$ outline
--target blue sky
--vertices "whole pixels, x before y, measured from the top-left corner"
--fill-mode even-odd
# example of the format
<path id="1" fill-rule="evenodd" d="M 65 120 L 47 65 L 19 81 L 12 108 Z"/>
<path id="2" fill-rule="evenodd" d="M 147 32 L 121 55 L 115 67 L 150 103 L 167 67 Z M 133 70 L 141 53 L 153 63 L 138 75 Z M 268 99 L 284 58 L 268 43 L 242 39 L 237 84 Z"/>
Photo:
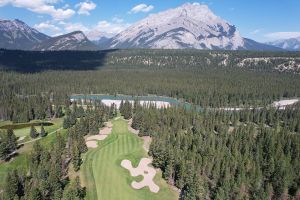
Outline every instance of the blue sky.
<path id="1" fill-rule="evenodd" d="M 107 32 L 110 34 L 114 34 L 124 29 L 133 23 L 153 13 L 155 13 L 179 6 L 187 2 L 199 2 L 207 5 L 214 13 L 232 24 L 236 25 L 243 36 L 262 42 L 273 40 L 300 36 L 300 0 L 205 0 L 195 1 L 173 0 L 0 0 L 0 19 L 13 19 L 17 18 L 23 21 L 41 31 L 50 35 L 57 35 L 77 30 L 81 30 L 88 34 L 90 38 L 96 37 L 102 32 Z"/>

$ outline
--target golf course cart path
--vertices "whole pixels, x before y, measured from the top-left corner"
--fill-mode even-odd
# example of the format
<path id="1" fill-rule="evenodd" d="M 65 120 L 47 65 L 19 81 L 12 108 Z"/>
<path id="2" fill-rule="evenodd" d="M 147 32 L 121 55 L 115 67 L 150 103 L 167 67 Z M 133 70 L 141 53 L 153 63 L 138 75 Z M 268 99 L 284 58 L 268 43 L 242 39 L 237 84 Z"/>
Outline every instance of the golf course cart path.
<path id="1" fill-rule="evenodd" d="M 23 143 L 18 144 L 20 145 L 23 145 L 37 141 L 43 138 L 44 137 L 40 137 L 38 138 L 37 138 L 33 140 L 28 141 Z M 58 129 L 49 133 L 47 136 L 51 135 L 63 129 L 62 127 Z"/>
<path id="2" fill-rule="evenodd" d="M 138 182 L 134 181 L 131 183 L 131 186 L 135 189 L 140 189 L 145 187 L 149 187 L 150 191 L 156 193 L 160 192 L 159 191 L 159 186 L 155 184 L 153 180 L 156 174 L 156 170 L 148 165 L 151 164 L 152 160 L 149 158 L 142 158 L 138 166 L 139 167 L 133 168 L 132 164 L 130 160 L 124 160 L 121 162 L 121 166 L 128 170 L 129 170 L 130 174 L 134 177 L 142 175 L 144 177 L 142 181 Z"/>

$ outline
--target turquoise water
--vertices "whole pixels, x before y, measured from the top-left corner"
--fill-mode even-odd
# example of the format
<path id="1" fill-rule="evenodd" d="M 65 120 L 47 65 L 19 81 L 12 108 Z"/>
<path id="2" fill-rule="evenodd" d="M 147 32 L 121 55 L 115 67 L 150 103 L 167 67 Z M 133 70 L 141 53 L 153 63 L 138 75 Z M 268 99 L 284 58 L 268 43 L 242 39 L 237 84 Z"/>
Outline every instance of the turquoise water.
<path id="1" fill-rule="evenodd" d="M 191 109 L 193 105 L 189 103 L 180 101 L 180 100 L 174 98 L 168 97 L 158 96 L 152 95 L 144 96 L 140 96 L 120 95 L 110 95 L 96 94 L 86 95 L 80 94 L 70 95 L 70 99 L 78 100 L 82 99 L 93 100 L 129 100 L 148 101 L 161 101 L 170 103 L 173 106 L 184 106 L 186 109 L 190 110 Z M 200 111 L 201 110 L 200 106 L 195 106 L 196 110 Z"/>

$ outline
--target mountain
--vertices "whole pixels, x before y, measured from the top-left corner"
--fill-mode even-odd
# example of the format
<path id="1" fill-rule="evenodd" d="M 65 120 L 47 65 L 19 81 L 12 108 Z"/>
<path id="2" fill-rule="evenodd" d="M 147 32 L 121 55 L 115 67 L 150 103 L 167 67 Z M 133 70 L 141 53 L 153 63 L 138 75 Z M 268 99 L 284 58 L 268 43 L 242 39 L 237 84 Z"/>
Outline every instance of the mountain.
<path id="1" fill-rule="evenodd" d="M 93 30 L 91 31 L 86 34 L 87 38 L 95 44 L 98 45 L 106 42 L 114 36 L 113 34 L 108 33 L 96 30 Z"/>
<path id="2" fill-rule="evenodd" d="M 284 49 L 282 49 L 282 48 L 271 45 L 260 43 L 250 39 L 246 38 L 244 38 L 244 43 L 243 50 L 251 50 L 256 51 L 254 50 L 265 51 L 284 51 Z"/>
<path id="3" fill-rule="evenodd" d="M 0 48 L 11 49 L 16 49 L 29 50 L 35 45 L 42 42 L 43 41 L 49 39 L 50 37 L 42 33 L 41 33 L 35 29 L 28 26 L 28 25 L 21 21 L 17 19 L 13 20 L 1 20 L 0 18 Z"/>
<path id="4" fill-rule="evenodd" d="M 275 46 L 286 50 L 293 51 L 300 51 L 300 37 L 296 38 L 293 38 L 281 40 L 277 40 L 272 42 L 268 42 L 267 44 Z"/>
<path id="5" fill-rule="evenodd" d="M 51 38 L 33 47 L 33 50 L 44 51 L 51 51 L 70 50 L 97 50 L 97 46 L 94 44 L 89 40 L 88 39 L 83 32 L 79 31 L 75 31 L 67 34 Z"/>
<path id="6" fill-rule="evenodd" d="M 181 49 L 185 48 L 204 49 L 245 50 L 277 50 L 279 49 L 265 44 L 261 44 L 251 40 L 243 38 L 238 31 L 235 26 L 230 24 L 213 13 L 207 6 L 196 3 L 187 3 L 177 8 L 168 10 L 157 14 L 153 14 L 142 20 L 134 24 L 108 41 L 101 43 L 102 48 L 144 48 Z"/>

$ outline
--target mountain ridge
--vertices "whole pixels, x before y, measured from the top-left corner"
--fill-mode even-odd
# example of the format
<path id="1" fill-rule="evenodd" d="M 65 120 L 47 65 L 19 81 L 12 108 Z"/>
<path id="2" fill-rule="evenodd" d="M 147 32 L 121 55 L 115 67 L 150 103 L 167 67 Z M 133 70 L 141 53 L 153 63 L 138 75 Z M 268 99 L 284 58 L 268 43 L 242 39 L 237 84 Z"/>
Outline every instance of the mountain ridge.
<path id="1" fill-rule="evenodd" d="M 293 51 L 300 51 L 300 37 L 295 37 L 297 38 L 293 38 L 277 40 L 271 42 L 265 43 L 267 44 L 275 46 L 286 50 Z"/>
<path id="2" fill-rule="evenodd" d="M 100 44 L 104 48 L 146 48 L 169 49 L 182 49 L 186 48 L 203 49 L 209 49 L 214 50 L 218 49 L 227 50 L 258 50 L 262 49 L 275 50 L 280 50 L 278 48 L 256 42 L 255 41 L 243 38 L 235 26 L 228 23 L 228 22 L 217 16 L 208 8 L 208 6 L 196 3 L 186 3 L 179 7 L 167 10 L 156 14 L 152 14 L 145 18 L 137 22 L 126 29 L 109 40 Z"/>
<path id="3" fill-rule="evenodd" d="M 98 50 L 97 46 L 92 43 L 86 36 L 82 31 L 75 31 L 73 32 L 55 37 L 53 37 L 33 47 L 33 50 L 46 51 L 52 51 L 71 50 L 83 50 L 81 51 L 88 50 Z"/>
<path id="4" fill-rule="evenodd" d="M 50 38 L 48 35 L 44 34 L 29 26 L 24 22 L 18 19 L 11 20 L 1 19 L 0 20 L 0 46 L 1 48 L 10 49 L 14 49 L 29 50 L 35 45 L 45 40 Z"/>

